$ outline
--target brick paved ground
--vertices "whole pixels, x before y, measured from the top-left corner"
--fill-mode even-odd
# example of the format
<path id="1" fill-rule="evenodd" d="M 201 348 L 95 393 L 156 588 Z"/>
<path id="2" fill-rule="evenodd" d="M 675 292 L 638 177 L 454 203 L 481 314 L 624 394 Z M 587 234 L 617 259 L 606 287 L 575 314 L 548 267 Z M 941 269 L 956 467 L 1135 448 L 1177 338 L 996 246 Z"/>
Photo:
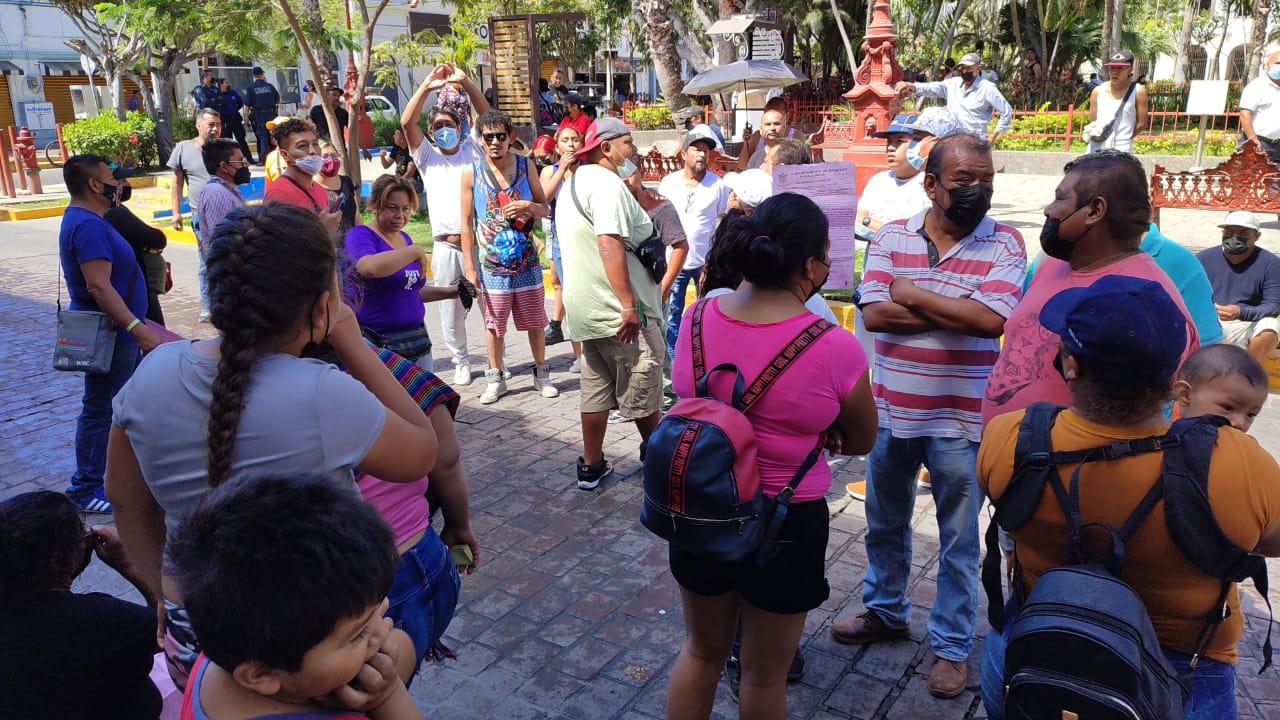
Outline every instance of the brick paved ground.
<path id="1" fill-rule="evenodd" d="M 638 437 L 631 425 L 609 426 L 608 451 L 618 471 L 594 493 L 573 487 L 573 465 L 579 453 L 577 376 L 568 374 L 568 346 L 555 347 L 553 379 L 565 393 L 557 400 L 543 400 L 531 390 L 527 344 L 513 333 L 510 366 L 517 373 L 510 393 L 494 406 L 479 406 L 480 382 L 466 389 L 458 423 L 472 489 L 473 523 L 483 547 L 482 568 L 464 581 L 461 605 L 446 637 L 458 659 L 426 666 L 411 689 L 428 718 L 655 718 L 663 716 L 668 674 L 683 637 L 678 595 L 666 565 L 665 548 L 639 525 Z M 978 641 L 971 664 L 971 688 L 956 700 L 940 701 L 928 695 L 925 679 L 931 657 L 923 641 L 928 608 L 933 602 L 938 542 L 930 498 L 920 495 L 915 522 L 912 640 L 861 648 L 835 645 L 827 631 L 833 619 L 861 611 L 858 591 L 865 569 L 863 507 L 843 496 L 843 483 L 862 477 L 859 458 L 834 461 L 835 481 L 828 497 L 832 514 L 828 566 L 832 597 L 809 617 L 803 642 L 809 672 L 788 693 L 791 718 L 984 718 L 976 692 Z M 53 317 L 56 219 L 0 226 L 0 497 L 38 488 L 61 489 L 71 469 L 73 428 L 82 386 L 79 376 L 48 370 Z M 1243 717 L 1280 718 L 1280 672 L 1257 677 L 1261 605 L 1249 600 L 1251 640 L 1243 642 L 1239 706 Z M 195 326 L 194 265 L 191 248 L 170 249 L 179 290 L 162 300 L 172 328 L 190 336 L 208 335 L 208 326 Z M 133 589 L 95 560 L 76 587 L 130 596 Z M 1269 447 L 1280 440 L 1280 405 L 1274 398 L 1255 429 Z M 723 683 L 716 698 L 715 718 L 737 717 Z M 478 312 L 471 321 L 473 351 L 482 355 Z M 986 634 L 985 606 L 980 612 L 979 636 Z M 1280 588 L 1280 575 L 1272 568 L 1272 588 Z M 428 325 L 438 337 L 438 323 L 432 314 Z"/>

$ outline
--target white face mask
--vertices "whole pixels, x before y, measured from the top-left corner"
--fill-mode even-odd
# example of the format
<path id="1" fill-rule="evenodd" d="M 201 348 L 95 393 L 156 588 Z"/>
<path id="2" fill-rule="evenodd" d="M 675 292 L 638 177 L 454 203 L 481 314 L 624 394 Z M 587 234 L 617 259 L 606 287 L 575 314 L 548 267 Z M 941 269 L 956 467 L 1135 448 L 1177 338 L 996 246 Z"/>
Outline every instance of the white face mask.
<path id="1" fill-rule="evenodd" d="M 308 155 L 294 161 L 295 167 L 307 174 L 312 175 L 320 171 L 323 163 L 323 158 L 319 155 Z"/>
<path id="2" fill-rule="evenodd" d="M 623 179 L 627 179 L 636 172 L 638 168 L 630 158 L 625 158 L 623 164 L 617 168 L 618 175 Z"/>

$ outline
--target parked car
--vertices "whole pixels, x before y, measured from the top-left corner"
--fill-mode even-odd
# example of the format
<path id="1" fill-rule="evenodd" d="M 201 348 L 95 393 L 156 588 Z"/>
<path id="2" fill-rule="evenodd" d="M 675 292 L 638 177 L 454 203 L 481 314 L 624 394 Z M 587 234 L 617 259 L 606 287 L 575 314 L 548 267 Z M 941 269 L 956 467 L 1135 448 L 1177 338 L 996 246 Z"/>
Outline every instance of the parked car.
<path id="1" fill-rule="evenodd" d="M 398 121 L 400 114 L 393 104 L 385 96 L 379 95 L 367 95 L 364 100 L 366 113 L 372 118 L 376 116 L 380 117 L 385 120 Z"/>

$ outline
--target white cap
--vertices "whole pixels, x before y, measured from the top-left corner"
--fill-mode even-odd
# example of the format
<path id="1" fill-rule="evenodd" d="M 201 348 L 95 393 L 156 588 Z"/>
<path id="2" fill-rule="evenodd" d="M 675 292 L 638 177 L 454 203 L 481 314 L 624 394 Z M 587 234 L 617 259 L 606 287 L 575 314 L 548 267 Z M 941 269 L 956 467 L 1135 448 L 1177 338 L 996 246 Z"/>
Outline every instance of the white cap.
<path id="1" fill-rule="evenodd" d="M 723 147 L 718 138 L 708 125 L 704 124 L 698 124 L 691 128 L 685 136 L 680 149 L 685 150 L 695 142 L 702 141 L 709 141 L 716 151 L 723 152 Z"/>
<path id="2" fill-rule="evenodd" d="M 757 168 L 739 172 L 732 172 L 725 175 L 723 181 L 734 193 L 742 203 L 750 207 L 754 208 L 773 195 L 772 177 L 765 171 Z"/>
<path id="3" fill-rule="evenodd" d="M 981 57 L 976 53 L 968 53 L 963 56 L 958 63 L 959 65 L 966 66 L 979 66 L 983 63 Z"/>
<path id="4" fill-rule="evenodd" d="M 1229 226 L 1249 228 L 1255 230 L 1260 230 L 1260 225 L 1253 212 L 1248 211 L 1233 211 L 1227 214 L 1223 222 L 1218 225 L 1219 228 Z"/>

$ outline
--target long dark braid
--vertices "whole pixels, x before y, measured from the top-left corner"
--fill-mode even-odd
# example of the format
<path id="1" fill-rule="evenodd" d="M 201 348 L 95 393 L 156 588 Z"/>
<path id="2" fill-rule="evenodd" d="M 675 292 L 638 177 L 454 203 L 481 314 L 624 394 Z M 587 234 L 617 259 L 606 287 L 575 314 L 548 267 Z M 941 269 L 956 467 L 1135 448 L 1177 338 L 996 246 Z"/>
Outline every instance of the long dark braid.
<path id="1" fill-rule="evenodd" d="M 309 314 L 320 294 L 332 287 L 336 253 L 328 232 L 313 212 L 295 206 L 271 203 L 259 207 L 234 210 L 215 229 L 206 249 L 206 267 L 211 323 L 222 333 L 221 356 L 212 390 L 207 436 L 209 452 L 208 473 L 212 488 L 226 480 L 230 474 L 239 418 L 244 406 L 253 366 L 266 347 L 292 329 Z"/>

